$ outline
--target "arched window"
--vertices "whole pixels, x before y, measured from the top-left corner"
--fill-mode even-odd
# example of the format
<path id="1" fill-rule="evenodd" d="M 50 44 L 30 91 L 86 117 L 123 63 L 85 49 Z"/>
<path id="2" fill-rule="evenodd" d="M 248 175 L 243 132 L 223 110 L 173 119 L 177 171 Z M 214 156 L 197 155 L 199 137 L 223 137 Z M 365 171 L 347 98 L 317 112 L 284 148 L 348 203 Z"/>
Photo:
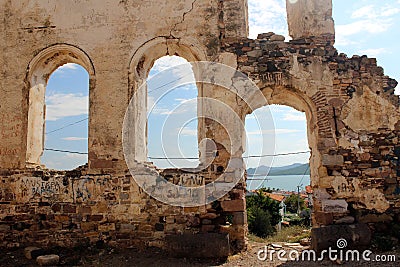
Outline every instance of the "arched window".
<path id="1" fill-rule="evenodd" d="M 67 63 L 59 68 L 51 74 L 46 87 L 45 98 L 45 104 L 46 108 L 45 115 L 45 121 L 44 152 L 41 158 L 41 163 L 50 169 L 55 169 L 66 170 L 75 168 L 88 162 L 87 150 L 88 146 L 88 130 L 89 96 L 89 76 L 86 70 L 81 66 L 77 64 Z M 72 151 L 70 152 L 62 152 L 60 151 Z"/>
<path id="2" fill-rule="evenodd" d="M 73 132 L 68 132 L 72 135 L 65 136 L 57 135 L 70 129 L 74 126 L 84 122 L 88 120 L 88 102 L 89 88 L 95 88 L 95 71 L 92 63 L 88 55 L 80 49 L 74 46 L 66 44 L 58 44 L 46 48 L 41 51 L 33 58 L 29 64 L 26 80 L 26 96 L 27 102 L 23 107 L 27 115 L 26 140 L 26 167 L 37 167 L 41 165 L 41 158 L 45 149 L 44 143 L 47 137 L 49 142 L 54 142 L 45 145 L 54 145 L 54 147 L 49 147 L 46 149 L 62 150 L 57 152 L 66 154 L 66 150 L 70 156 L 76 155 L 80 155 L 81 160 L 68 165 L 63 163 L 57 164 L 50 162 L 49 156 L 44 156 L 43 160 L 52 167 L 57 168 L 72 168 L 80 164 L 84 163 L 88 147 L 87 145 L 88 127 L 83 124 L 82 131 L 72 136 Z M 86 146 L 73 142 L 78 142 L 77 138 L 80 141 L 85 142 Z M 61 118 L 71 117 L 70 120 L 60 121 Z M 71 118 L 74 116 L 83 116 L 80 118 Z M 79 152 L 82 154 L 70 153 L 71 152 Z M 46 103 L 49 107 L 46 111 Z"/>
<path id="3" fill-rule="evenodd" d="M 285 191 L 296 191 L 298 186 L 302 186 L 302 190 L 306 186 L 310 184 L 309 167 L 309 147 L 307 137 L 307 127 L 305 114 L 287 106 L 275 105 L 269 105 L 258 109 L 246 117 L 245 125 L 247 140 L 247 148 L 244 156 L 248 171 L 248 190 L 254 190 L 262 187 L 269 188 L 281 189 Z M 264 123 L 268 118 L 270 112 L 274 121 L 274 126 Z"/>
<path id="4" fill-rule="evenodd" d="M 147 81 L 148 117 L 147 121 L 148 125 L 148 160 L 154 163 L 158 168 L 193 168 L 198 166 L 199 162 L 198 133 L 198 118 L 197 104 L 198 91 L 191 65 L 183 57 L 173 56 L 165 56 L 157 59 L 149 73 Z"/>

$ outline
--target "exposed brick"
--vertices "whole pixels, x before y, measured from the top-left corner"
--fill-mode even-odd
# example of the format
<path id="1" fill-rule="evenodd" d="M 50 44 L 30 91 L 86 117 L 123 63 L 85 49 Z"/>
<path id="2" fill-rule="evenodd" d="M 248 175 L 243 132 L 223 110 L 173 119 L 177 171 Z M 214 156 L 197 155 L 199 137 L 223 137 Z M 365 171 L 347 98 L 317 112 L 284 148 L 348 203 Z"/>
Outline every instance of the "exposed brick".
<path id="1" fill-rule="evenodd" d="M 65 204 L 64 206 L 63 204 L 63 212 L 66 213 L 76 213 L 76 206 L 74 205 L 69 204 Z"/>
<path id="2" fill-rule="evenodd" d="M 88 215 L 87 217 L 88 221 L 102 221 L 104 217 L 103 215 Z"/>

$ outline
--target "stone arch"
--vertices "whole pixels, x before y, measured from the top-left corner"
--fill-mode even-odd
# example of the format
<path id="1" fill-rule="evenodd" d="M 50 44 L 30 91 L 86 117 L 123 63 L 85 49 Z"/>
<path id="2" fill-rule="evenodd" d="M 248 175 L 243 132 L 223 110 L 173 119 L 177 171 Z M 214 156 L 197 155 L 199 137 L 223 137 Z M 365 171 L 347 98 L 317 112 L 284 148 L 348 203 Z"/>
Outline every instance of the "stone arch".
<path id="1" fill-rule="evenodd" d="M 157 59 L 163 56 L 169 55 L 170 56 L 175 55 L 184 58 L 189 62 L 199 61 L 203 61 L 207 60 L 207 56 L 199 47 L 203 47 L 193 42 L 190 44 L 181 40 L 177 39 L 170 39 L 163 37 L 158 37 L 146 42 L 135 51 L 132 56 L 129 65 L 129 75 L 130 81 L 134 80 L 145 79 L 147 78 L 148 73 Z"/>
<path id="2" fill-rule="evenodd" d="M 318 188 L 319 182 L 319 173 L 322 167 L 321 153 L 318 147 L 319 134 L 318 117 L 318 111 L 313 99 L 304 92 L 295 88 L 280 86 L 266 86 L 262 84 L 257 84 L 267 101 L 269 105 L 275 104 L 288 106 L 297 110 L 305 113 L 307 126 L 307 135 L 308 143 L 311 153 L 309 161 L 310 167 L 311 186 L 314 188 Z M 252 110 L 247 110 L 247 114 L 251 114 Z M 260 105 L 255 108 L 260 108 L 264 105 Z"/>
<path id="3" fill-rule="evenodd" d="M 26 166 L 36 166 L 40 165 L 40 158 L 43 153 L 44 147 L 45 99 L 44 101 L 46 85 L 51 74 L 59 67 L 65 64 L 70 63 L 78 64 L 85 68 L 89 75 L 89 93 L 91 88 L 94 88 L 95 80 L 95 70 L 92 62 L 88 54 L 76 46 L 65 44 L 55 44 L 40 51 L 31 61 L 28 65 L 26 79 L 27 109 L 27 125 L 26 148 Z"/>
<path id="4" fill-rule="evenodd" d="M 317 109 L 312 99 L 306 94 L 299 90 L 295 89 L 287 89 L 283 87 L 277 86 L 279 87 L 272 90 L 265 88 L 261 89 L 269 104 L 275 104 L 288 106 L 305 113 L 306 117 L 308 143 L 311 151 L 310 162 L 311 180 L 312 186 L 318 184 L 318 170 L 321 166 L 321 157 L 318 148 L 318 126 Z"/>
<path id="5" fill-rule="evenodd" d="M 133 154 L 135 159 L 142 162 L 147 161 L 147 119 L 146 115 L 147 111 L 147 88 L 141 86 L 146 80 L 150 71 L 156 60 L 166 55 L 171 56 L 175 55 L 184 58 L 189 62 L 204 61 L 207 59 L 205 52 L 199 48 L 203 47 L 194 43 L 189 44 L 178 39 L 170 39 L 163 37 L 157 37 L 145 43 L 134 52 L 129 64 L 129 101 L 136 101 L 129 106 L 136 109 L 129 111 L 134 114 L 132 120 L 132 125 L 130 125 L 131 132 L 133 136 L 128 137 L 132 139 L 131 144 L 133 144 L 132 151 L 128 152 Z M 201 97 L 202 93 L 201 85 L 198 85 L 198 96 Z M 201 120 L 199 120 L 199 129 L 205 123 Z M 137 91 L 140 87 L 144 90 Z M 201 136 L 197 137 L 201 140 Z M 135 93 L 135 98 L 132 98 Z"/>

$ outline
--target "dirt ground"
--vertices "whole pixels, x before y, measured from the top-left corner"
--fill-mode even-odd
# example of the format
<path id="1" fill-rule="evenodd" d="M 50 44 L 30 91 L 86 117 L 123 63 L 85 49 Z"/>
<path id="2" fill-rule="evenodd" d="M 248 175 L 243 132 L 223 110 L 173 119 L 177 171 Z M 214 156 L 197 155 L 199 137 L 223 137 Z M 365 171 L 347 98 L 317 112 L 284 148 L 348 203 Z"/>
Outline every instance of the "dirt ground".
<path id="1" fill-rule="evenodd" d="M 266 243 L 258 243 L 251 241 L 249 250 L 241 254 L 232 256 L 227 259 L 218 260 L 214 259 L 196 259 L 174 258 L 169 256 L 164 252 L 158 249 L 149 249 L 142 251 L 131 249 L 125 249 L 121 250 L 109 248 L 81 248 L 73 250 L 68 250 L 61 248 L 57 248 L 47 251 L 49 254 L 53 253 L 60 256 L 60 262 L 59 266 L 104 266 L 128 267 L 135 266 L 154 266 L 167 267 L 172 266 L 176 267 L 191 266 L 212 266 L 231 267 L 272 266 L 312 266 L 391 266 L 400 266 L 400 251 L 395 251 L 383 254 L 396 255 L 396 262 L 352 262 L 344 263 L 328 261 L 318 262 L 301 261 L 287 262 L 281 261 L 275 256 L 273 261 L 268 260 L 262 261 L 258 259 L 257 255 L 259 251 L 265 247 Z M 35 261 L 26 259 L 24 255 L 24 250 L 21 248 L 16 250 L 4 251 L 0 251 L 0 267 L 19 266 L 38 266 Z M 284 246 L 285 250 L 289 251 L 289 247 Z M 374 258 L 374 254 L 369 257 Z"/>

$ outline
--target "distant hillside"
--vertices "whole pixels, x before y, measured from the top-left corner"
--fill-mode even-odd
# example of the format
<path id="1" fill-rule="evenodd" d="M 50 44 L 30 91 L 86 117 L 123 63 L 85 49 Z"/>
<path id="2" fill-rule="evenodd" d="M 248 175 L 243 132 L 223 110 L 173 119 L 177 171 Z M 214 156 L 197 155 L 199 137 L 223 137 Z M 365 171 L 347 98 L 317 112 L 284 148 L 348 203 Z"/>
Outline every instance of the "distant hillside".
<path id="1" fill-rule="evenodd" d="M 271 176 L 290 175 L 301 175 L 305 174 L 309 175 L 310 173 L 309 166 L 307 163 L 305 164 L 296 163 L 291 165 L 279 167 L 274 167 L 270 168 L 266 166 L 262 165 L 257 168 L 249 168 L 247 171 L 248 175 L 267 175 Z"/>

